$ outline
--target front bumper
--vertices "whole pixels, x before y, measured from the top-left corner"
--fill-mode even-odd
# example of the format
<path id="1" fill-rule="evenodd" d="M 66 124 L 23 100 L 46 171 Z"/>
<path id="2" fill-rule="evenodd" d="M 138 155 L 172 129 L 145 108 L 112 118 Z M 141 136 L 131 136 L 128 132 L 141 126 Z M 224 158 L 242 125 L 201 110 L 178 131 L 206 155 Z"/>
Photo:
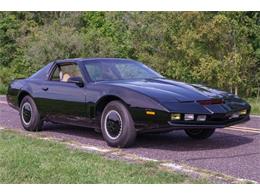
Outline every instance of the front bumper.
<path id="1" fill-rule="evenodd" d="M 142 132 L 159 132 L 175 130 L 196 129 L 223 128 L 234 125 L 246 122 L 246 121 L 250 120 L 250 113 L 251 107 L 247 104 L 243 105 L 239 105 L 233 106 L 225 104 L 223 105 L 211 105 L 207 106 L 207 112 L 200 112 L 196 109 L 192 109 L 192 106 L 179 112 L 176 106 L 176 110 L 167 112 L 163 111 L 155 110 L 151 110 L 156 112 L 156 114 L 152 116 L 145 115 L 146 110 L 142 109 L 136 109 L 131 113 L 133 117 L 135 124 L 136 130 Z M 185 120 L 185 113 L 194 115 L 194 119 Z M 206 120 L 202 121 L 198 120 L 198 115 L 202 115 L 206 116 Z M 172 114 L 180 114 L 180 118 L 172 119 Z M 242 114 L 239 112 L 246 110 L 246 114 Z M 180 104 L 181 109 L 182 104 Z M 202 108 L 206 106 L 201 106 Z"/>
<path id="2" fill-rule="evenodd" d="M 178 121 L 166 120 L 168 121 L 161 120 L 160 122 L 158 121 L 156 122 L 154 117 L 153 123 L 152 121 L 144 123 L 139 123 L 136 127 L 137 131 L 142 132 L 165 132 L 175 130 L 197 129 L 210 129 L 223 128 L 234 125 L 246 122 L 250 120 L 250 117 L 249 112 L 248 114 L 240 116 L 236 118 L 230 118 L 230 114 L 223 115 L 213 114 L 208 120 L 204 121 L 195 121 L 197 120 L 190 121 L 186 121 L 182 120 Z"/>

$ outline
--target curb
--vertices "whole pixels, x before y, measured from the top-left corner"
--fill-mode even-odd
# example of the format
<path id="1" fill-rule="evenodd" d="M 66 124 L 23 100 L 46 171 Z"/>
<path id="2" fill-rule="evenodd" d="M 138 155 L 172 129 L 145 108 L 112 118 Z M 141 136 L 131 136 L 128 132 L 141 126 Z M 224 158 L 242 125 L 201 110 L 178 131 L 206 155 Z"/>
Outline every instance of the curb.
<path id="1" fill-rule="evenodd" d="M 250 115 L 250 117 L 255 118 L 260 118 L 260 115 Z"/>
<path id="2" fill-rule="evenodd" d="M 148 158 L 125 152 L 121 149 L 117 148 L 109 148 L 99 147 L 87 144 L 83 144 L 75 141 L 71 141 L 58 138 L 51 137 L 37 134 L 28 133 L 16 130 L 8 130 L 3 128 L 2 130 L 10 131 L 21 134 L 38 139 L 57 142 L 65 145 L 72 148 L 81 150 L 87 152 L 100 154 L 107 158 L 120 160 L 128 162 L 145 164 L 146 163 L 152 163 L 159 168 L 159 169 L 182 174 L 195 178 L 206 179 L 214 183 L 218 183 L 241 184 L 245 184 L 250 183 L 257 184 L 257 182 L 253 180 L 244 179 L 212 171 L 195 167 L 182 163 L 177 163 L 169 161 L 166 161 Z"/>
<path id="3" fill-rule="evenodd" d="M 246 179 L 238 178 L 220 173 L 215 172 L 190 166 L 189 165 L 172 162 L 163 161 L 155 159 L 148 158 L 125 152 L 120 149 L 109 149 L 88 145 L 75 142 L 70 143 L 63 140 L 62 143 L 66 144 L 65 145 L 85 151 L 98 153 L 109 158 L 117 159 L 136 163 L 154 163 L 156 164 L 158 168 L 187 175 L 187 176 L 191 176 L 192 178 L 196 178 L 209 179 L 215 183 L 224 183 L 239 184 L 244 183 L 244 184 L 248 183 L 252 183 L 256 184 L 257 182 L 255 181 Z M 60 140 L 58 140 L 52 137 L 46 137 L 43 139 L 51 141 L 56 141 L 60 142 Z M 32 136 L 40 139 L 42 138 L 34 135 Z"/>

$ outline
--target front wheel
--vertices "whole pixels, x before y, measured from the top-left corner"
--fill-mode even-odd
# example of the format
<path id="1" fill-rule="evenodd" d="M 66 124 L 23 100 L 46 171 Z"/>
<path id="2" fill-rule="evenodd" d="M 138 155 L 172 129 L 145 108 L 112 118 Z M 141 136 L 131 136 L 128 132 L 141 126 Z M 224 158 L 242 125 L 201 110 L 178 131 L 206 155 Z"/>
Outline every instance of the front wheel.
<path id="1" fill-rule="evenodd" d="M 191 130 L 185 130 L 186 134 L 190 137 L 194 139 L 206 139 L 210 137 L 215 131 L 215 129 L 193 129 Z"/>
<path id="2" fill-rule="evenodd" d="M 104 110 L 103 110 L 101 118 L 101 130 L 104 138 L 109 146 L 116 147 L 128 147 L 134 143 L 136 136 L 136 132 L 132 118 L 128 110 L 124 104 L 119 101 L 113 101 L 109 103 L 108 103 Z"/>
<path id="3" fill-rule="evenodd" d="M 38 110 L 34 101 L 30 96 L 25 96 L 22 100 L 21 105 L 20 103 L 20 108 L 19 113 L 20 111 L 20 116 L 21 122 L 24 128 L 25 129 L 29 131 L 40 131 L 42 128 L 43 122 L 40 117 Z"/>

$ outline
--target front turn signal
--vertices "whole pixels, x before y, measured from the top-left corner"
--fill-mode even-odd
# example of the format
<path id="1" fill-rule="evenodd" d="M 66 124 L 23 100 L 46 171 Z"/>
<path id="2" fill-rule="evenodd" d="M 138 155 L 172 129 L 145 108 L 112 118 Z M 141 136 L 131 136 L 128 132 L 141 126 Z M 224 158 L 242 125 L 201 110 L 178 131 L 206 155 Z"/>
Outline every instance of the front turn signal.
<path id="1" fill-rule="evenodd" d="M 247 110 L 242 110 L 238 113 L 241 115 L 243 115 L 247 114 Z"/>

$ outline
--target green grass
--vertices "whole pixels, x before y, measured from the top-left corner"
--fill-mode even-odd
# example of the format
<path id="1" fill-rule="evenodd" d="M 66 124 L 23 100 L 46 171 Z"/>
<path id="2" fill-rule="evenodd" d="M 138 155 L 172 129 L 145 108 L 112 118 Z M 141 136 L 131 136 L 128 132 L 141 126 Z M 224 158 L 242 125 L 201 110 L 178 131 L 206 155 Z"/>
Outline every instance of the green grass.
<path id="1" fill-rule="evenodd" d="M 200 180 L 195 180 L 183 175 L 159 169 L 157 166 L 150 163 L 138 164 L 129 163 L 117 160 L 111 160 L 97 154 L 89 153 L 74 149 L 68 148 L 66 145 L 52 141 L 41 140 L 18 134 L 13 132 L 1 131 L 0 134 L 0 183 L 201 183 L 206 181 Z"/>
<path id="2" fill-rule="evenodd" d="M 255 98 L 249 98 L 248 101 L 252 107 L 251 114 L 260 115 L 260 97 L 259 99 Z"/>

